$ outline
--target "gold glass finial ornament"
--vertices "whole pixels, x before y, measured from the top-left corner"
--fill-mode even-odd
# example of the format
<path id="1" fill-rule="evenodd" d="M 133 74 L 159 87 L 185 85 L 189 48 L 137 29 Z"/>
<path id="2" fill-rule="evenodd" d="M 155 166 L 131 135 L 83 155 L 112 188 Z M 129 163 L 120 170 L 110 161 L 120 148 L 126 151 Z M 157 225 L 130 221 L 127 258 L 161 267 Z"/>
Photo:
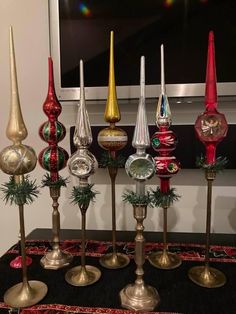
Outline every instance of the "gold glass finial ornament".
<path id="1" fill-rule="evenodd" d="M 10 26 L 10 64 L 11 86 L 11 105 L 8 126 L 7 124 L 6 134 L 9 140 L 13 141 L 13 145 L 7 147 L 1 152 L 0 157 L 0 167 L 2 171 L 10 175 L 20 175 L 32 171 L 35 167 L 37 162 L 37 158 L 34 150 L 30 147 L 21 143 L 27 136 L 27 131 L 22 115 L 19 98 L 17 79 L 15 60 L 14 51 L 13 36 L 13 32 Z"/>
<path id="2" fill-rule="evenodd" d="M 32 148 L 21 143 L 27 136 L 27 130 L 23 120 L 19 99 L 16 70 L 12 27 L 10 27 L 10 58 L 11 80 L 11 105 L 9 121 L 6 132 L 7 136 L 13 143 L 13 145 L 6 147 L 0 154 L 0 168 L 6 173 L 13 176 L 14 181 L 16 185 L 22 184 L 24 181 L 24 174 L 31 172 L 35 168 L 37 160 L 36 154 Z M 28 281 L 27 276 L 26 254 L 25 249 L 25 238 L 24 215 L 24 207 L 25 201 L 18 201 L 20 222 L 21 244 L 22 266 L 22 272 L 23 282 L 19 283 L 8 289 L 4 295 L 4 302 L 14 308 L 21 308 L 30 306 L 37 303 L 43 299 L 47 292 L 47 286 L 43 282 L 34 280 Z"/>
<path id="3" fill-rule="evenodd" d="M 108 151 L 109 157 L 111 159 L 111 163 L 108 165 L 108 169 L 111 181 L 112 207 L 112 242 L 113 252 L 105 255 L 100 258 L 100 263 L 103 267 L 108 268 L 115 269 L 125 267 L 129 262 L 129 258 L 124 254 L 116 252 L 116 220 L 115 197 L 115 182 L 117 174 L 118 169 L 115 164 L 116 158 L 116 152 L 120 150 L 126 146 L 127 142 L 127 135 L 125 131 L 115 125 L 115 123 L 120 121 L 121 117 L 117 101 L 116 88 L 115 82 L 114 59 L 114 34 L 111 30 L 110 37 L 110 57 L 109 76 L 108 97 L 104 117 L 105 121 L 110 123 L 110 126 L 101 130 L 98 135 L 98 143 L 103 149 Z"/>

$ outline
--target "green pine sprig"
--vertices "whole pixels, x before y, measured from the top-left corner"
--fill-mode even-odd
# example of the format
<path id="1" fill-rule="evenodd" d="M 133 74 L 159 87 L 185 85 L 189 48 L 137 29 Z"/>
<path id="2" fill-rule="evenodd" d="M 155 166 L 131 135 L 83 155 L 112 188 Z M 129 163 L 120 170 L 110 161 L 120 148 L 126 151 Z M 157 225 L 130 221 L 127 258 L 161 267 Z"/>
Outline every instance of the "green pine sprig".
<path id="1" fill-rule="evenodd" d="M 71 195 L 72 203 L 78 205 L 79 207 L 83 207 L 86 208 L 89 206 L 90 202 L 90 201 L 94 203 L 96 195 L 100 192 L 95 191 L 92 189 L 94 185 L 95 184 L 88 184 L 87 186 L 83 187 L 78 186 L 73 188 Z"/>
<path id="2" fill-rule="evenodd" d="M 35 198 L 37 198 L 39 193 L 38 186 L 35 184 L 36 180 L 32 181 L 29 180 L 29 175 L 25 176 L 21 183 L 16 183 L 14 177 L 15 176 L 10 176 L 9 182 L 4 183 L 0 189 L 3 193 L 3 200 L 7 203 L 19 205 L 29 204 L 33 202 Z"/>
<path id="3" fill-rule="evenodd" d="M 124 168 L 126 160 L 126 158 L 122 155 L 121 154 L 116 156 L 116 157 L 114 160 L 108 151 L 104 151 L 101 156 L 101 158 L 99 162 L 99 166 L 103 168 L 109 167 L 120 168 Z"/>
<path id="4" fill-rule="evenodd" d="M 203 169 L 204 170 L 211 170 L 216 172 L 216 173 L 221 171 L 224 170 L 226 165 L 227 165 L 228 161 L 229 160 L 225 157 L 219 156 L 221 157 L 217 157 L 215 163 L 211 164 L 207 164 L 205 158 L 206 157 L 200 156 L 202 157 L 197 157 L 196 162 L 196 166 Z"/>
<path id="5" fill-rule="evenodd" d="M 54 181 L 51 180 L 51 177 L 49 173 L 46 173 L 43 178 L 41 182 L 41 187 L 52 187 L 57 188 L 66 187 L 69 182 L 68 178 L 64 178 L 60 176 L 59 176 L 58 180 Z"/>
<path id="6" fill-rule="evenodd" d="M 172 205 L 174 201 L 178 201 L 180 197 L 181 196 L 175 193 L 175 188 L 172 188 L 167 191 L 168 192 L 161 192 L 160 188 L 158 186 L 156 190 L 157 191 L 152 190 L 151 197 L 152 202 L 153 206 L 158 207 L 168 207 Z"/>
<path id="7" fill-rule="evenodd" d="M 132 205 L 141 205 L 153 207 L 152 205 L 152 201 L 150 192 L 148 190 L 145 195 L 140 195 L 133 191 L 129 190 L 125 191 L 122 196 L 124 202 L 130 203 Z"/>

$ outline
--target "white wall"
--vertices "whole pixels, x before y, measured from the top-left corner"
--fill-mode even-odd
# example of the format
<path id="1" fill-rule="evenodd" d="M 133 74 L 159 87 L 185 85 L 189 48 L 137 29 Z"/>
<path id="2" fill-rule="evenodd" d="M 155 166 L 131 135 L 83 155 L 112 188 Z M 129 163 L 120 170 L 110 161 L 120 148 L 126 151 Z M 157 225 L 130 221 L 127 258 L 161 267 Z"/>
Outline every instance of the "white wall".
<path id="1" fill-rule="evenodd" d="M 0 7 L 0 135 L 0 150 L 10 144 L 5 135 L 6 126 L 8 119 L 10 99 L 9 70 L 9 46 L 8 41 L 9 25 L 13 25 L 14 31 L 15 47 L 19 89 L 21 104 L 25 122 L 29 134 L 24 143 L 33 146 L 38 154 L 46 145 L 38 136 L 38 127 L 47 119 L 42 110 L 42 105 L 45 99 L 47 91 L 47 59 L 49 51 L 48 11 L 47 0 L 0 0 Z M 173 208 L 169 208 L 169 230 L 179 232 L 205 232 L 206 194 L 204 175 L 200 170 L 183 170 L 170 181 L 182 197 L 180 201 L 175 203 Z M 212 232 L 235 233 L 236 229 L 236 170 L 227 170 L 218 175 L 214 183 L 212 211 Z M 104 169 L 99 169 L 91 179 L 96 184 L 96 188 L 100 193 L 97 197 L 96 203 L 90 206 L 87 215 L 87 229 L 111 229 L 111 223 L 110 192 L 109 177 Z M 51 228 L 51 200 L 47 189 L 42 189 L 39 199 L 30 206 L 25 206 L 25 216 L 26 234 L 36 228 Z M 5 205 L 0 199 L 0 255 L 10 246 L 16 242 L 19 230 L 18 209 L 14 206 Z M 133 230 L 135 224 L 132 214 L 131 206 L 122 203 L 121 196 L 125 188 L 132 188 L 134 183 L 126 175 L 123 169 L 118 172 L 116 191 L 117 213 L 117 229 L 128 230 Z M 80 215 L 78 209 L 70 204 L 69 197 L 72 185 L 76 183 L 73 178 L 67 189 L 62 189 L 62 194 L 60 200 L 61 228 L 80 228 Z M 198 114 L 203 110 L 203 103 L 190 103 L 182 100 L 182 104 L 171 101 L 174 124 L 194 123 Z M 67 136 L 60 145 L 69 151 L 69 127 L 75 123 L 76 105 L 72 104 L 63 104 L 63 111 L 59 119 L 67 128 Z M 135 118 L 137 107 L 137 103 L 120 102 L 123 124 L 135 123 Z M 103 124 L 104 101 L 96 104 L 87 103 L 91 124 Z M 161 230 L 162 220 L 161 209 L 150 209 L 148 217 L 145 222 L 146 230 Z M 229 123 L 236 123 L 236 115 L 235 102 L 229 101 L 218 107 L 220 111 L 224 111 Z M 153 101 L 147 104 L 149 123 L 153 123 L 156 105 Z M 36 178 L 39 184 L 45 171 L 38 166 L 31 174 L 31 178 Z M 0 184 L 9 180 L 6 175 L 0 172 Z M 156 176 L 149 183 L 153 188 L 160 182 Z M 66 169 L 60 173 L 64 176 L 69 175 Z"/>

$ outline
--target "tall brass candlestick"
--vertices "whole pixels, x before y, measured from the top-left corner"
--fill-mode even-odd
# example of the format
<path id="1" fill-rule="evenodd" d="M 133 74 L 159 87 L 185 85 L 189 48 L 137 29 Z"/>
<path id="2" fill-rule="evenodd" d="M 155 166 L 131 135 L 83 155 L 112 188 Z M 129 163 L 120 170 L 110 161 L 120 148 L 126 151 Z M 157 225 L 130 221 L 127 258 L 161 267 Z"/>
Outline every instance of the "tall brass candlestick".
<path id="1" fill-rule="evenodd" d="M 170 184 L 170 178 L 179 171 L 179 163 L 174 156 L 171 156 L 171 152 L 176 148 L 177 139 L 175 135 L 169 128 L 171 124 L 171 113 L 168 100 L 166 93 L 164 74 L 164 46 L 161 44 L 161 93 L 159 97 L 156 116 L 156 123 L 159 129 L 152 137 L 152 147 L 161 155 L 154 158 L 156 163 L 156 173 L 160 178 L 160 190 L 159 187 L 160 198 L 165 197 L 170 200 L 165 202 L 161 201 L 156 205 L 163 208 L 163 251 L 151 253 L 149 259 L 150 263 L 157 268 L 166 269 L 173 269 L 179 267 L 182 262 L 178 255 L 168 251 L 167 240 L 167 210 L 171 203 L 170 198 L 171 193 Z M 177 194 L 174 198 L 178 198 Z"/>
<path id="2" fill-rule="evenodd" d="M 200 141 L 202 141 L 206 148 L 206 154 L 203 165 L 205 169 L 205 175 L 208 187 L 207 190 L 206 239 L 205 262 L 205 266 L 197 266 L 190 269 L 188 274 L 190 279 L 195 283 L 206 288 L 215 288 L 223 286 L 226 282 L 226 277 L 222 272 L 209 266 L 210 233 L 211 221 L 212 186 L 212 184 L 216 176 L 217 163 L 216 156 L 216 147 L 221 140 L 226 136 L 228 128 L 227 122 L 224 115 L 217 110 L 217 93 L 215 57 L 214 37 L 214 33 L 209 31 L 207 66 L 206 77 L 205 100 L 205 112 L 199 115 L 195 123 L 195 128 L 196 134 Z"/>
<path id="3" fill-rule="evenodd" d="M 85 104 L 84 82 L 83 69 L 83 62 L 81 59 L 80 64 L 80 104 L 78 108 L 78 112 L 76 126 L 74 136 L 74 143 L 78 150 L 70 157 L 68 164 L 69 170 L 71 174 L 79 179 L 79 185 L 77 189 L 83 199 L 90 188 L 88 182 L 88 178 L 94 173 L 97 166 L 97 162 L 95 157 L 88 149 L 88 148 L 92 142 L 92 134 L 88 115 Z M 78 202 L 80 207 L 82 222 L 82 242 L 81 265 L 72 268 L 66 273 L 65 278 L 68 283 L 75 286 L 85 286 L 93 284 L 100 278 L 101 274 L 100 270 L 93 266 L 85 264 L 85 253 L 86 219 L 86 212 L 89 205 L 90 199 Z"/>
<path id="4" fill-rule="evenodd" d="M 12 27 L 10 29 L 10 58 L 11 80 L 11 103 L 10 116 L 6 132 L 7 136 L 13 143 L 13 145 L 6 147 L 0 154 L 0 168 L 6 173 L 13 176 L 16 185 L 22 184 L 24 180 L 24 174 L 31 172 L 36 167 L 37 158 L 34 151 L 31 147 L 21 143 L 27 136 L 27 130 L 23 120 L 19 99 L 16 69 Z M 4 302 L 12 307 L 17 308 L 27 307 L 35 304 L 44 298 L 47 292 L 47 287 L 43 282 L 34 280 L 28 281 L 27 272 L 25 242 L 24 210 L 24 205 L 26 201 L 23 196 L 22 199 L 18 201 L 20 226 L 21 242 L 22 268 L 22 273 L 23 281 L 8 289 L 4 295 Z"/>
<path id="5" fill-rule="evenodd" d="M 40 152 L 39 157 L 39 162 L 43 169 L 44 168 L 51 173 L 45 177 L 48 179 L 43 180 L 43 186 L 49 186 L 50 196 L 53 201 L 52 205 L 53 209 L 52 216 L 52 250 L 45 254 L 40 261 L 41 265 L 46 269 L 56 270 L 69 265 L 72 260 L 72 256 L 70 253 L 62 251 L 60 248 L 60 216 L 58 200 L 60 196 L 61 186 L 65 184 L 65 180 L 59 177 L 59 171 L 64 168 L 69 157 L 67 152 L 57 144 L 66 136 L 66 131 L 64 125 L 57 120 L 60 114 L 62 109 L 55 92 L 53 70 L 53 61 L 49 57 L 48 62 L 49 74 L 48 91 L 46 99 L 43 105 L 43 109 L 49 120 L 42 124 L 39 130 L 39 134 L 42 139 L 49 144 L 49 145 Z"/>
<path id="6" fill-rule="evenodd" d="M 115 81 L 114 62 L 114 35 L 113 30 L 110 35 L 110 55 L 109 78 L 108 97 L 106 105 L 105 114 L 105 121 L 110 123 L 110 126 L 100 131 L 98 135 L 98 142 L 101 147 L 109 152 L 111 159 L 116 160 L 116 151 L 120 150 L 126 146 L 127 142 L 127 135 L 125 131 L 117 127 L 116 127 L 115 123 L 119 122 L 121 118 L 117 100 Z M 113 252 L 105 255 L 101 257 L 100 262 L 101 265 L 106 268 L 115 269 L 122 268 L 128 265 L 130 259 L 124 254 L 118 253 L 116 249 L 116 216 L 115 193 L 115 182 L 118 170 L 117 166 L 108 166 L 109 173 L 111 182 L 111 196 L 112 208 L 112 246 Z"/>
<path id="7" fill-rule="evenodd" d="M 156 307 L 160 300 L 159 295 L 156 289 L 148 285 L 146 285 L 143 279 L 144 272 L 143 265 L 145 261 L 145 239 L 143 235 L 144 226 L 143 225 L 143 221 L 146 217 L 147 213 L 147 204 L 135 204 L 133 207 L 133 211 L 134 217 L 137 221 L 136 230 L 137 231 L 135 239 L 135 262 L 137 266 L 136 271 L 136 278 L 135 283 L 127 285 L 126 287 L 122 289 L 120 293 L 121 303 L 123 307 L 137 311 L 151 311 Z M 144 57 L 141 57 L 141 68 L 140 75 L 141 95 L 138 110 L 136 124 L 132 144 L 135 149 L 136 147 L 136 154 L 130 156 L 127 161 L 125 167 L 128 175 L 136 180 L 136 193 L 139 198 L 145 195 L 145 180 L 151 178 L 155 172 L 154 161 L 150 155 L 146 154 L 146 148 L 150 146 L 150 141 L 146 115 L 145 102 L 145 62 Z"/>

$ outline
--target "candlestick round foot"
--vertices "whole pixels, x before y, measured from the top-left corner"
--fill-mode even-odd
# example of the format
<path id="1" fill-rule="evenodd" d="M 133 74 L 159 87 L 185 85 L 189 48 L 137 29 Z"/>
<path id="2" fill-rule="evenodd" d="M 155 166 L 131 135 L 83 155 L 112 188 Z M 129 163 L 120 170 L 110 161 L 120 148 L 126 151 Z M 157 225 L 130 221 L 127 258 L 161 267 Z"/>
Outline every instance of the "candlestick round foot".
<path id="1" fill-rule="evenodd" d="M 84 266 L 86 267 L 78 266 L 74 267 L 67 272 L 65 276 L 65 280 L 70 284 L 74 286 L 85 286 L 90 285 L 98 281 L 101 275 L 101 271 L 97 268 L 93 266 L 89 265 Z"/>
<path id="2" fill-rule="evenodd" d="M 166 269 L 166 270 L 170 269 L 174 269 L 178 267 L 182 264 L 182 262 L 181 258 L 177 255 L 164 250 L 165 251 L 154 253 L 152 253 L 148 258 L 150 263 L 155 267 L 161 269 Z"/>
<path id="3" fill-rule="evenodd" d="M 67 266 L 69 265 L 73 258 L 71 254 L 69 253 L 64 252 L 59 249 L 55 250 L 53 250 L 47 253 L 40 261 L 41 266 L 46 269 L 56 270 Z"/>
<path id="4" fill-rule="evenodd" d="M 145 283 L 140 284 L 134 283 L 135 284 L 130 284 L 120 291 L 120 295 L 121 303 L 122 307 L 136 311 L 153 311 L 159 303 L 160 302 L 160 298 L 158 293 L 156 289 L 148 285 L 143 284 Z"/>
<path id="5" fill-rule="evenodd" d="M 4 295 L 4 302 L 10 306 L 14 308 L 22 308 L 31 306 L 36 304 L 44 298 L 47 293 L 48 289 L 46 284 L 40 281 L 29 281 L 27 284 L 19 283 L 8 289 Z"/>
<path id="6" fill-rule="evenodd" d="M 130 260 L 128 256 L 124 254 L 120 253 L 109 253 L 102 256 L 99 261 L 102 267 L 103 266 L 104 268 L 113 269 L 117 269 L 126 267 L 129 264 Z"/>
<path id="7" fill-rule="evenodd" d="M 18 269 L 16 268 L 22 268 L 22 256 L 18 256 L 10 262 L 10 267 Z M 29 266 L 32 262 L 32 258 L 31 258 L 27 256 L 26 257 L 26 265 Z"/>
<path id="8" fill-rule="evenodd" d="M 214 268 L 205 266 L 195 266 L 190 269 L 188 273 L 188 277 L 196 284 L 203 287 L 210 288 L 217 288 L 223 286 L 226 282 L 226 278 L 224 274 L 220 271 Z"/>

